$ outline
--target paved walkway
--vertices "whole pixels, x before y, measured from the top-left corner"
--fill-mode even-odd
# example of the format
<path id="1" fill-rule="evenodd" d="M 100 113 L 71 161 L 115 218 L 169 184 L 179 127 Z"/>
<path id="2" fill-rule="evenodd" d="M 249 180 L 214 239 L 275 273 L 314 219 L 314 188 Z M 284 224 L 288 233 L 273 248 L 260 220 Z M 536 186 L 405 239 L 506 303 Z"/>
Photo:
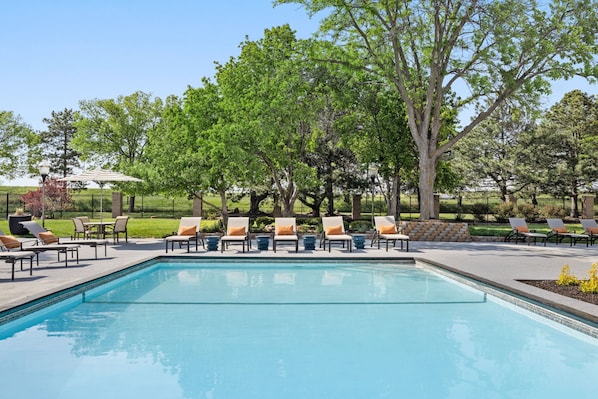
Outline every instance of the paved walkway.
<path id="1" fill-rule="evenodd" d="M 557 279 L 564 264 L 569 264 L 573 273 L 579 278 L 586 278 L 592 263 L 598 262 L 598 246 L 579 245 L 571 247 L 567 244 L 541 246 L 507 243 L 480 243 L 411 242 L 410 253 L 394 249 L 387 251 L 367 246 L 365 250 L 355 250 L 351 253 L 337 246 L 330 253 L 321 249 L 314 251 L 301 250 L 296 255 L 290 246 L 280 246 L 276 254 L 272 251 L 257 251 L 255 241 L 250 252 L 242 253 L 240 246 L 232 246 L 222 254 L 201 249 L 197 252 L 191 251 L 191 255 L 201 258 L 210 257 L 242 257 L 335 258 L 341 257 L 360 258 L 414 258 L 438 263 L 488 282 L 535 298 L 541 301 L 554 303 L 598 324 L 598 306 L 561 296 L 518 282 L 527 279 Z M 56 254 L 51 252 L 40 254 L 40 266 L 34 266 L 33 276 L 29 276 L 29 270 L 17 271 L 15 281 L 10 281 L 10 264 L 0 263 L 0 312 L 64 288 L 113 272 L 154 257 L 165 255 L 164 242 L 160 239 L 130 239 L 128 244 L 109 245 L 107 257 L 103 256 L 103 249 L 98 251 L 99 260 L 94 259 L 93 248 L 81 247 L 79 265 L 69 259 L 69 268 L 64 268 L 64 262 L 58 262 Z M 186 250 L 175 249 L 173 256 L 187 255 Z"/>

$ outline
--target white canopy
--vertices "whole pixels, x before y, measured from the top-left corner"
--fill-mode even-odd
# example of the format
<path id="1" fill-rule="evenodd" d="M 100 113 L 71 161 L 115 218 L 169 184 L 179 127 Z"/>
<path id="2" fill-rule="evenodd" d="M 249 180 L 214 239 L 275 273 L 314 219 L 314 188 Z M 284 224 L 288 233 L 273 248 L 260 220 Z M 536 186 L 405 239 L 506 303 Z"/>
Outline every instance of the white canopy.
<path id="1" fill-rule="evenodd" d="M 142 182 L 143 180 L 117 172 L 112 171 L 99 168 L 90 170 L 77 174 L 69 176 L 59 179 L 59 181 L 79 181 L 83 182 L 90 181 L 96 182 L 100 187 L 100 220 L 102 220 L 103 192 L 103 186 L 108 182 Z"/>

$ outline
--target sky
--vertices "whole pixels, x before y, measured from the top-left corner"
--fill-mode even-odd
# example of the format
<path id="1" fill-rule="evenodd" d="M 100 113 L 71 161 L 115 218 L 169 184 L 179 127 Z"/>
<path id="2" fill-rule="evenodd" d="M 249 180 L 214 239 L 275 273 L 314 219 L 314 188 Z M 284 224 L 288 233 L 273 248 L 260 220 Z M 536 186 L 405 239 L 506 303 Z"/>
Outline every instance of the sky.
<path id="1" fill-rule="evenodd" d="M 129 95 L 140 90 L 164 99 L 170 95 L 181 96 L 188 86 L 199 87 L 203 77 L 213 77 L 215 73 L 215 62 L 223 63 L 240 54 L 239 44 L 247 37 L 251 40 L 259 40 L 266 29 L 288 23 L 300 38 L 307 38 L 318 29 L 319 17 L 309 18 L 303 8 L 293 4 L 274 7 L 271 0 L 2 0 L 1 4 L 0 26 L 0 110 L 12 111 L 35 130 L 45 130 L 44 118 L 49 118 L 52 111 L 61 111 L 67 108 L 76 110 L 80 100 L 106 99 Z M 547 105 L 559 101 L 565 93 L 576 88 L 590 94 L 598 94 L 597 86 L 589 86 L 582 78 L 555 84 Z M 20 179 L 12 182 L 0 181 L 0 184 L 37 184 L 35 180 Z"/>

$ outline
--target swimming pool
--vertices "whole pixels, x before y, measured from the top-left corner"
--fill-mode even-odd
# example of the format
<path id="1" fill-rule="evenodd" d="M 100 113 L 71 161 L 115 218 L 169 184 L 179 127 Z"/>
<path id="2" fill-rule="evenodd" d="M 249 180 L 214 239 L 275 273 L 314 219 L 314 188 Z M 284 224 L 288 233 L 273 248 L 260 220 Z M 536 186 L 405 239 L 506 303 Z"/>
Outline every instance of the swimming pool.
<path id="1" fill-rule="evenodd" d="M 320 261 L 316 262 L 265 260 L 245 262 L 216 260 L 186 263 L 175 260 L 153 264 L 112 282 L 80 292 L 75 297 L 0 326 L 0 376 L 3 397 L 12 398 L 274 398 L 531 398 L 594 397 L 598 364 L 598 341 L 464 284 L 456 282 L 424 265 L 408 263 Z"/>

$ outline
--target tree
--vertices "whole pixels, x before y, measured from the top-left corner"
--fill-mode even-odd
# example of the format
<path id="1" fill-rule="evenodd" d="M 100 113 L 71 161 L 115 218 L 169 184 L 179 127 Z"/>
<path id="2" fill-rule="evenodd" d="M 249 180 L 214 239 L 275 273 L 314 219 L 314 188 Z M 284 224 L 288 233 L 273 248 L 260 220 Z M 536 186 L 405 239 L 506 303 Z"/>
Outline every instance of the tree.
<path id="1" fill-rule="evenodd" d="M 350 67 L 372 71 L 395 86 L 405 104 L 410 132 L 418 149 L 420 209 L 422 219 L 436 218 L 433 196 L 438 160 L 457 142 L 488 117 L 506 100 L 520 94 L 545 93 L 550 90 L 549 80 L 567 78 L 578 75 L 595 78 L 598 72 L 594 58 L 597 52 L 596 29 L 598 21 L 595 0 L 554 0 L 545 5 L 533 0 L 469 0 L 458 2 L 447 0 L 376 1 L 372 0 L 277 0 L 277 4 L 290 3 L 302 4 L 312 14 L 322 11 L 327 13 L 321 24 L 321 31 L 335 46 L 337 54 L 329 60 Z M 458 101 L 448 107 L 459 113 L 477 107 L 470 122 L 453 134 L 441 137 L 443 113 L 447 111 L 447 101 L 453 91 L 459 95 Z"/>
<path id="2" fill-rule="evenodd" d="M 71 141 L 77 132 L 77 128 L 73 125 L 76 119 L 76 115 L 72 109 L 65 109 L 59 112 L 52 111 L 51 118 L 44 118 L 42 121 L 48 125 L 48 130 L 40 134 L 40 138 L 42 149 L 42 154 L 44 158 L 49 160 L 52 172 L 64 177 L 73 173 L 73 168 L 80 168 L 79 153 L 71 147 Z"/>
<path id="3" fill-rule="evenodd" d="M 0 170 L 2 170 L 2 177 L 10 179 L 14 178 L 25 171 L 27 164 L 28 156 L 27 147 L 34 142 L 35 134 L 31 128 L 22 121 L 21 117 L 10 111 L 0 111 Z"/>
<path id="4" fill-rule="evenodd" d="M 148 134 L 157 127 L 162 116 L 163 104 L 160 98 L 153 99 L 151 95 L 143 92 L 136 92 L 128 96 L 120 96 L 116 99 L 80 101 L 80 115 L 75 125 L 77 131 L 71 142 L 74 149 L 80 152 L 82 160 L 91 160 L 96 165 L 126 173 L 130 173 L 134 169 L 135 163 L 143 160 L 145 149 L 148 143 Z M 131 197 L 129 204 L 131 212 L 134 206 L 134 197 Z M 128 185 L 124 183 L 118 185 L 126 190 Z"/>
<path id="5" fill-rule="evenodd" d="M 587 95 L 579 90 L 575 90 L 565 94 L 562 100 L 550 108 L 545 117 L 538 127 L 534 140 L 527 147 L 533 149 L 533 157 L 541 167 L 537 170 L 536 179 L 543 190 L 558 196 L 569 196 L 571 200 L 571 217 L 579 217 L 578 202 L 581 188 L 587 191 L 592 190 L 592 186 L 598 179 L 598 102 L 595 97 Z"/>
<path id="6" fill-rule="evenodd" d="M 358 155 L 362 163 L 375 166 L 377 172 L 370 177 L 380 188 L 384 195 L 387 204 L 388 214 L 393 215 L 398 221 L 400 212 L 400 191 L 403 177 L 415 168 L 417 160 L 414 144 L 409 132 L 406 121 L 405 109 L 397 92 L 387 85 L 374 82 L 366 82 L 362 80 L 354 85 L 354 98 L 358 124 L 357 128 L 352 130 L 351 146 Z M 381 176 L 382 182 L 378 181 Z"/>
<path id="7" fill-rule="evenodd" d="M 528 171 L 535 170 L 537 165 L 532 164 L 529 157 L 521 156 L 522 152 L 526 152 L 525 144 L 528 140 L 524 140 L 536 131 L 535 114 L 524 104 L 505 102 L 495 110 L 492 115 L 478 126 L 455 146 L 455 166 L 472 186 L 478 186 L 482 180 L 490 179 L 497 186 L 502 201 L 506 202 L 509 195 L 524 189 L 531 182 L 524 178 Z"/>
<path id="8" fill-rule="evenodd" d="M 216 80 L 222 96 L 222 105 L 226 118 L 221 125 L 222 141 L 228 143 L 234 141 L 234 147 L 244 149 L 247 159 L 258 157 L 268 174 L 254 174 L 251 178 L 257 184 L 265 182 L 267 176 L 273 180 L 277 195 L 275 199 L 280 201 L 283 215 L 291 216 L 300 189 L 316 182 L 314 170 L 306 162 L 306 152 L 312 143 L 313 127 L 319 105 L 318 87 L 314 83 L 312 66 L 306 59 L 304 52 L 309 42 L 295 39 L 295 34 L 288 25 L 265 30 L 264 39 L 256 41 L 246 40 L 241 46 L 241 54 L 224 65 L 217 65 Z"/>

